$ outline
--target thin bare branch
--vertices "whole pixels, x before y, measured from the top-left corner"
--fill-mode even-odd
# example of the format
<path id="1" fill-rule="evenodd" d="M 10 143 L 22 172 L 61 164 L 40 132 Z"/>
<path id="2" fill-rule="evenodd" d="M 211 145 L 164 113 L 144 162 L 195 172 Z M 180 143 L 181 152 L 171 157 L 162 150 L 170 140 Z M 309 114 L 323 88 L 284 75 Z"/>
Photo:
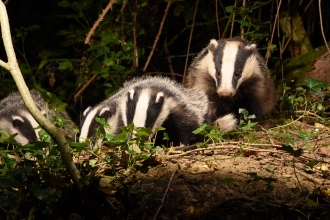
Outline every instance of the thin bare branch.
<path id="1" fill-rule="evenodd" d="M 81 94 L 91 83 L 97 76 L 99 74 L 95 74 L 94 76 L 93 74 L 93 78 L 92 76 L 85 85 L 74 95 L 74 100 L 76 100 Z"/>
<path id="2" fill-rule="evenodd" d="M 138 52 L 137 48 L 136 33 L 136 27 L 137 21 L 136 23 L 137 13 L 137 0 L 135 0 L 135 9 L 133 17 L 133 26 L 132 30 L 133 34 L 133 39 L 134 49 L 133 54 L 136 58 L 134 60 L 134 65 L 133 63 L 134 68 L 138 68 Z M 128 0 L 125 1 L 128 2 Z"/>
<path id="3" fill-rule="evenodd" d="M 178 169 L 178 166 L 176 165 L 172 173 L 171 177 L 169 181 L 166 189 L 163 196 L 162 200 L 162 204 L 164 204 L 165 198 L 169 189 L 174 176 Z M 157 217 L 160 210 L 162 206 L 161 204 L 158 208 L 156 213 L 153 219 L 155 220 Z"/>
<path id="4" fill-rule="evenodd" d="M 325 44 L 329 53 L 330 53 L 330 50 L 324 34 L 324 32 L 322 18 L 321 2 L 321 0 L 318 1 L 319 7 L 320 23 L 321 31 L 323 38 Z"/>
<path id="5" fill-rule="evenodd" d="M 232 14 L 232 21 L 230 35 L 230 39 L 232 36 L 234 27 L 234 23 L 235 15 L 236 15 L 235 10 Z M 234 7 L 238 6 L 237 5 L 237 0 L 235 0 Z"/>
<path id="6" fill-rule="evenodd" d="M 103 19 L 106 14 L 111 8 L 114 2 L 114 0 L 110 0 L 110 1 L 106 7 L 103 11 L 102 13 L 94 24 L 93 26 L 87 35 L 86 39 L 85 40 L 85 44 L 89 44 L 91 36 L 92 36 L 96 29 L 99 25 L 100 23 Z"/>
<path id="7" fill-rule="evenodd" d="M 283 0 L 280 0 L 279 4 L 277 6 L 277 10 L 275 18 L 273 27 L 272 32 L 271 38 L 269 43 L 268 44 L 266 55 L 266 64 L 268 63 L 268 59 L 270 55 L 270 50 L 272 43 L 276 27 L 276 24 L 279 18 L 279 13 L 282 1 Z"/>
<path id="8" fill-rule="evenodd" d="M 183 85 L 184 83 L 185 78 L 188 62 L 188 56 L 190 51 L 190 47 L 191 43 L 192 35 L 195 23 L 195 19 L 196 15 L 199 2 L 199 0 L 197 0 L 194 14 L 192 26 L 190 35 L 189 40 L 188 46 L 186 59 L 185 64 L 184 72 Z"/>
<path id="9" fill-rule="evenodd" d="M 126 5 L 127 7 L 128 0 L 126 0 L 122 6 L 122 7 L 119 14 L 118 15 L 115 21 L 118 22 L 123 13 L 123 10 L 124 12 Z M 136 4 L 134 5 L 137 5 L 137 1 Z"/>
<path id="10" fill-rule="evenodd" d="M 151 51 L 150 52 L 149 56 L 146 63 L 145 64 L 144 69 L 143 67 L 143 72 L 145 72 L 148 66 L 152 56 L 153 56 L 153 53 L 156 47 L 161 33 L 167 16 L 170 6 L 172 2 L 173 1 L 169 0 L 166 8 L 165 11 L 164 15 L 161 22 L 159 30 L 156 37 Z"/>
<path id="11" fill-rule="evenodd" d="M 217 24 L 218 36 L 220 40 L 221 37 L 220 30 L 218 18 L 218 1 L 216 0 L 216 18 Z"/>

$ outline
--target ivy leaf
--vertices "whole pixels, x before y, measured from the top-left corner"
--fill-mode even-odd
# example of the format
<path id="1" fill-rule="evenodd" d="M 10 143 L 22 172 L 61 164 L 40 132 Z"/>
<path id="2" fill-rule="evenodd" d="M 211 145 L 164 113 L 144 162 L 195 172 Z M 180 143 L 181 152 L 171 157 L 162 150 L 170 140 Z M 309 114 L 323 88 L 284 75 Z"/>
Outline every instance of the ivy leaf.
<path id="1" fill-rule="evenodd" d="M 321 89 L 329 85 L 325 82 L 320 80 L 316 80 L 310 77 L 308 77 L 306 81 L 306 85 L 310 88 L 310 92 L 313 94 L 315 94 L 322 91 L 321 90 Z"/>

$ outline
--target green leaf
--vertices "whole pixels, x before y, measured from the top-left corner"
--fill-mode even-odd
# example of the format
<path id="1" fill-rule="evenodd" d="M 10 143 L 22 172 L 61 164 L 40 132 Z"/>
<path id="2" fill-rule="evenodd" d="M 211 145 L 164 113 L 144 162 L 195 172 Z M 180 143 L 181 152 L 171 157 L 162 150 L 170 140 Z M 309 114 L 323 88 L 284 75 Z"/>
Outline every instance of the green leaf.
<path id="1" fill-rule="evenodd" d="M 70 3 L 68 0 L 64 0 L 60 2 L 58 2 L 58 6 L 61 7 L 67 8 L 70 7 L 71 4 Z"/>
<path id="2" fill-rule="evenodd" d="M 250 23 L 248 21 L 242 20 L 237 21 L 243 26 L 248 26 L 246 27 L 250 26 Z"/>
<path id="3" fill-rule="evenodd" d="M 306 165 L 311 168 L 312 168 L 319 163 L 318 162 L 317 160 L 312 160 L 310 161 L 309 161 Z"/>
<path id="4" fill-rule="evenodd" d="M 59 69 L 62 69 L 60 70 L 64 69 L 68 69 L 73 67 L 73 65 L 71 61 L 67 59 L 68 60 L 65 60 L 59 63 Z"/>
<path id="5" fill-rule="evenodd" d="M 38 56 L 43 59 L 46 59 L 52 55 L 52 51 L 51 50 L 47 50 L 45 49 L 41 51 L 38 53 Z"/>
<path id="6" fill-rule="evenodd" d="M 0 143 L 4 143 L 8 141 L 10 136 L 7 131 L 1 130 L 0 133 Z"/>
<path id="7" fill-rule="evenodd" d="M 226 12 L 230 13 L 234 11 L 233 8 L 234 10 L 234 6 L 232 5 L 233 6 L 229 6 L 225 7 Z"/>
<path id="8" fill-rule="evenodd" d="M 316 80 L 310 77 L 308 77 L 306 81 L 306 85 L 310 88 L 310 92 L 313 94 L 315 94 L 319 92 L 321 92 L 322 88 L 324 88 L 328 86 L 328 83 L 325 82 L 320 80 Z"/>
<path id="9" fill-rule="evenodd" d="M 312 200 L 307 198 L 306 200 L 306 204 L 310 206 L 315 206 L 313 207 L 317 206 L 317 203 Z"/>

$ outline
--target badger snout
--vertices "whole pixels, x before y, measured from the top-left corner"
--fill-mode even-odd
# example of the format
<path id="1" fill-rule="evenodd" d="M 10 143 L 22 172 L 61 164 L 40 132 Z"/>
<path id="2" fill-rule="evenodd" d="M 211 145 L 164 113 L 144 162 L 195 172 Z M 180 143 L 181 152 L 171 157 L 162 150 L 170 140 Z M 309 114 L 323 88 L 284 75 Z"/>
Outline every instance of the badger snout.
<path id="1" fill-rule="evenodd" d="M 227 89 L 219 88 L 218 87 L 217 92 L 220 97 L 229 98 L 233 97 L 235 95 L 235 91 L 230 89 Z"/>

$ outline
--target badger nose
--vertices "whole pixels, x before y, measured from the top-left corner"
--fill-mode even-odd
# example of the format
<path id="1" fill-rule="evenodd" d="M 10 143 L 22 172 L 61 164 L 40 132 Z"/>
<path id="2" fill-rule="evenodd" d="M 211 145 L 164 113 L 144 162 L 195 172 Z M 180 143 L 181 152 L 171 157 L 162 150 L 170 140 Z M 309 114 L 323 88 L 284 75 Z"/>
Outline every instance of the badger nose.
<path id="1" fill-rule="evenodd" d="M 229 98 L 233 96 L 233 93 L 231 92 L 220 92 L 218 93 L 220 97 L 224 97 Z"/>

